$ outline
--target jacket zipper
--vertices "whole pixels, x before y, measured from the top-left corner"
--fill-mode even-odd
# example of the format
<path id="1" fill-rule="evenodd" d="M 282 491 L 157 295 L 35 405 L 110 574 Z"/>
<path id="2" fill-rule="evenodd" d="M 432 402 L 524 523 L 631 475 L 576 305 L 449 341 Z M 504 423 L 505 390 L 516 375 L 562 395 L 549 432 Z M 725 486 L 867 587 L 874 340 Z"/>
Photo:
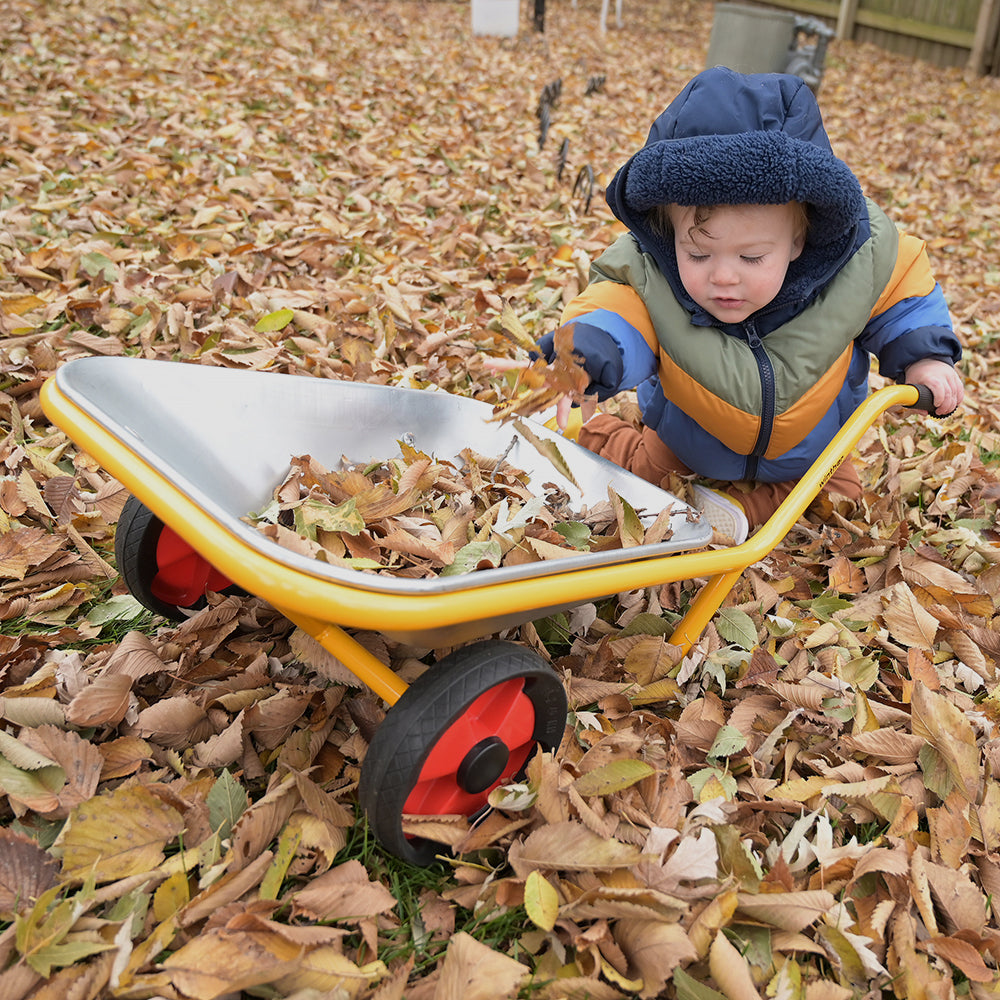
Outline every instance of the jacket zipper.
<path id="1" fill-rule="evenodd" d="M 747 341 L 756 361 L 761 384 L 761 407 L 759 432 L 755 443 L 747 459 L 745 470 L 745 479 L 756 480 L 760 459 L 767 449 L 774 423 L 776 395 L 774 368 L 753 321 L 748 321 L 744 325 Z"/>

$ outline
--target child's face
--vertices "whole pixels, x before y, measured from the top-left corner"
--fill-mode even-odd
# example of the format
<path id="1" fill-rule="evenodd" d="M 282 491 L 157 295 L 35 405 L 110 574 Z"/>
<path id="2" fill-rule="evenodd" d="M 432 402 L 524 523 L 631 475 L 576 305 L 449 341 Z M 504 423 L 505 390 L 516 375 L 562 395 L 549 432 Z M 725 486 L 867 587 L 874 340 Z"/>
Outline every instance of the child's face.
<path id="1" fill-rule="evenodd" d="M 716 206 L 701 225 L 695 223 L 695 207 L 669 205 L 681 282 L 694 301 L 717 319 L 726 323 L 740 323 L 774 299 L 783 284 L 789 263 L 801 254 L 804 238 L 796 206 L 790 205 L 758 205 Z"/>

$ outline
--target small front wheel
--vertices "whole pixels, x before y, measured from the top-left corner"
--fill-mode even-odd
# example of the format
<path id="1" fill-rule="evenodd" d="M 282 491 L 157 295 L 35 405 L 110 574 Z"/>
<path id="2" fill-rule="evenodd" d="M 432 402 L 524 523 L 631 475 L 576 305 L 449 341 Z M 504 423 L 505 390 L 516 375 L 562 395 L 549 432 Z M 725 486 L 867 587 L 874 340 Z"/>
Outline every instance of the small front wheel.
<path id="1" fill-rule="evenodd" d="M 422 674 L 394 704 L 375 733 L 362 766 L 358 792 L 360 803 L 378 840 L 395 855 L 415 865 L 428 865 L 443 848 L 436 842 L 405 836 L 402 827 L 402 815 L 464 815 L 473 819 L 485 811 L 491 790 L 519 778 L 535 748 L 554 751 L 562 741 L 567 715 L 567 697 L 559 677 L 536 652 L 514 643 L 489 639 L 455 651 Z"/>
<path id="2" fill-rule="evenodd" d="M 196 610 L 204 606 L 206 592 L 239 592 L 228 579 L 216 570 L 171 528 L 135 497 L 130 495 L 124 506 L 115 530 L 115 557 L 117 567 L 130 593 L 147 609 L 172 620 L 184 619 L 184 611 Z"/>

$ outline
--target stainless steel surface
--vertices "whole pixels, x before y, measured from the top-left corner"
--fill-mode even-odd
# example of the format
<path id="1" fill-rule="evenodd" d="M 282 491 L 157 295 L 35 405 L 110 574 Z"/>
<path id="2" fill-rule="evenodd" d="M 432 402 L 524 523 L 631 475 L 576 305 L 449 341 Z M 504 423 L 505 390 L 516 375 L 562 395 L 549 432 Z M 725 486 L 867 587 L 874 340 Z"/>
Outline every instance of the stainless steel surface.
<path id="1" fill-rule="evenodd" d="M 671 495 L 538 424 L 531 424 L 536 435 L 555 440 L 581 489 L 577 488 L 510 425 L 490 421 L 492 406 L 478 401 L 440 392 L 134 358 L 98 357 L 70 361 L 58 371 L 56 383 L 61 392 L 146 464 L 171 482 L 216 522 L 252 548 L 296 570 L 349 587 L 382 592 L 444 592 L 642 558 L 702 547 L 711 539 L 711 528 L 704 520 L 688 520 L 688 507 Z M 291 455 L 310 454 L 328 468 L 337 468 L 343 456 L 353 462 L 381 462 L 398 455 L 402 437 L 435 458 L 461 462 L 457 455 L 468 446 L 491 459 L 507 452 L 508 461 L 531 474 L 531 488 L 541 494 L 543 484 L 553 482 L 567 491 L 574 506 L 607 500 L 609 485 L 638 511 L 653 515 L 674 504 L 673 537 L 664 543 L 432 579 L 413 580 L 335 567 L 281 548 L 240 519 L 249 512 L 262 509 L 287 472 Z"/>

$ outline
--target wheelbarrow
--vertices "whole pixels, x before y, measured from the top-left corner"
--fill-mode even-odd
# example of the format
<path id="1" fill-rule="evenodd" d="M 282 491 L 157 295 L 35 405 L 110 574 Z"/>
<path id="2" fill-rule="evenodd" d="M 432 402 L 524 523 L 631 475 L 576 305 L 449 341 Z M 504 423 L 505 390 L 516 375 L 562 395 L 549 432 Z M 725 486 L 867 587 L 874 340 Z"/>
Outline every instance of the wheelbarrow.
<path id="1" fill-rule="evenodd" d="M 463 815 L 473 818 L 487 810 L 490 791 L 519 777 L 536 749 L 557 750 L 566 728 L 567 698 L 560 678 L 540 654 L 522 644 L 490 637 L 519 625 L 621 592 L 677 581 L 708 577 L 670 639 L 687 651 L 697 640 L 743 572 L 777 545 L 874 420 L 893 404 L 930 406 L 928 391 L 901 385 L 882 388 L 863 403 L 766 525 L 740 546 L 708 548 L 712 527 L 682 501 L 537 423 L 531 433 L 557 442 L 575 484 L 510 425 L 494 421 L 490 404 L 446 393 L 136 358 L 96 357 L 68 361 L 41 389 L 46 416 L 132 493 L 116 529 L 116 561 L 130 592 L 147 607 L 173 618 L 202 603 L 206 592 L 236 587 L 269 603 L 339 660 L 389 706 L 362 762 L 357 799 L 383 847 L 413 864 L 430 864 L 443 845 L 404 833 L 404 815 Z M 469 446 L 487 456 L 502 454 L 540 483 L 551 483 L 589 504 L 607 499 L 609 485 L 638 512 L 653 516 L 670 506 L 672 535 L 664 542 L 430 579 L 407 579 L 332 565 L 277 545 L 244 520 L 248 512 L 264 508 L 295 455 L 308 453 L 332 469 L 343 459 L 385 462 L 404 440 L 428 454 L 450 459 Z M 392 639 L 431 649 L 458 646 L 409 685 L 345 630 L 375 630 Z"/>

